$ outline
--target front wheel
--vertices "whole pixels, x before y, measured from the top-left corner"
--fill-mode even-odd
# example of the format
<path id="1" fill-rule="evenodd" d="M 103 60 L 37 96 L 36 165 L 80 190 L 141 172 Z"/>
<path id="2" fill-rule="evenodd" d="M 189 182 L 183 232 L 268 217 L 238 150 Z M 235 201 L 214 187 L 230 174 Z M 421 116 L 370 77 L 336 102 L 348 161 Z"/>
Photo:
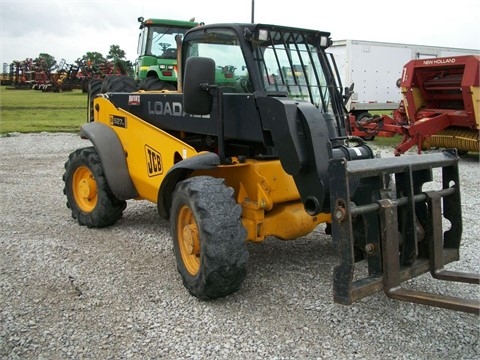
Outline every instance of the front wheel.
<path id="1" fill-rule="evenodd" d="M 65 172 L 63 176 L 63 180 L 65 184 L 63 191 L 67 198 L 67 207 L 71 209 L 72 217 L 78 220 L 79 225 L 84 225 L 90 228 L 98 228 L 112 225 L 122 217 L 123 211 L 126 207 L 126 202 L 115 197 L 108 186 L 100 159 L 94 147 L 88 147 L 77 150 L 70 154 L 68 161 L 65 164 Z"/>
<path id="2" fill-rule="evenodd" d="M 229 295 L 239 289 L 246 275 L 246 265 L 248 258 L 248 252 L 246 248 L 246 231 L 242 225 L 241 216 L 242 210 L 233 197 L 233 189 L 224 185 L 224 180 L 205 176 L 200 176 L 187 179 L 177 184 L 173 197 L 171 212 L 171 229 L 177 266 L 185 287 L 189 290 L 190 294 L 201 299 L 213 299 Z"/>

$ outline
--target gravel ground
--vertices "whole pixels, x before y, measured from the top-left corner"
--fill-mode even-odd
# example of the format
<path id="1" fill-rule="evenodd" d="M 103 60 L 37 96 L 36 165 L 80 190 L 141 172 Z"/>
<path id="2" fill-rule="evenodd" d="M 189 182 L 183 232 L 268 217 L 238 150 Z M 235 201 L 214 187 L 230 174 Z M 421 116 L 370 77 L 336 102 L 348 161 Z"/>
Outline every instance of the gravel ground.
<path id="1" fill-rule="evenodd" d="M 115 226 L 100 230 L 81 227 L 71 218 L 62 190 L 63 165 L 71 151 L 90 144 L 73 134 L 19 134 L 0 138 L 0 307 L 0 359 L 13 359 L 269 359 L 477 359 L 480 355 L 480 330 L 478 316 L 391 300 L 381 292 L 348 306 L 332 303 L 332 268 L 338 260 L 330 241 L 321 228 L 303 239 L 291 242 L 270 239 L 261 244 L 249 244 L 250 257 L 247 278 L 241 290 L 226 298 L 204 303 L 190 296 L 184 288 L 176 269 L 168 225 L 157 213 L 155 205 L 141 201 L 130 201 L 122 219 Z M 460 163 L 464 226 L 462 258 L 452 269 L 479 272 L 479 162 L 478 154 L 464 156 Z M 426 274 L 410 282 L 414 288 L 451 293 L 470 298 L 478 298 L 479 292 L 476 286 L 435 281 Z"/>

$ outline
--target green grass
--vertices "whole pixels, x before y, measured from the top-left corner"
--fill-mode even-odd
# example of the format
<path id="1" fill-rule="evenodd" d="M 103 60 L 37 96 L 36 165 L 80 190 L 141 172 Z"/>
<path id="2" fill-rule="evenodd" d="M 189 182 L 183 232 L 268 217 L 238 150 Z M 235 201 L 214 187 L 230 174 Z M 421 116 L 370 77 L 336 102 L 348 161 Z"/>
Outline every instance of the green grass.
<path id="1" fill-rule="evenodd" d="M 388 147 L 394 147 L 401 143 L 402 139 L 402 135 L 396 135 L 392 137 L 386 137 L 376 136 L 374 140 L 374 142 L 376 145 Z"/>
<path id="2" fill-rule="evenodd" d="M 7 90 L 5 86 L 0 88 L 0 134 L 5 134 L 15 132 L 25 133 L 44 132 L 78 132 L 81 125 L 86 122 L 87 102 L 87 94 L 80 90 L 58 93 L 48 92 L 44 92 L 37 90 Z"/>

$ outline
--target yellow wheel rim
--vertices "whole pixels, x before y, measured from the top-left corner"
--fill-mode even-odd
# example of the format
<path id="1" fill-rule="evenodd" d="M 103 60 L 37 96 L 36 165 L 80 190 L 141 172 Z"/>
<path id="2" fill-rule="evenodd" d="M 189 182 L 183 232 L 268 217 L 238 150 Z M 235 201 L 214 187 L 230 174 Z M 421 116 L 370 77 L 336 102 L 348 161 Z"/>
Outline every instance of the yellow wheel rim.
<path id="1" fill-rule="evenodd" d="M 87 166 L 81 166 L 77 168 L 73 176 L 73 193 L 75 201 L 78 207 L 84 212 L 92 212 L 96 206 L 98 199 L 98 195 L 97 184 L 93 174 Z"/>
<path id="2" fill-rule="evenodd" d="M 198 233 L 198 227 L 191 209 L 185 205 L 182 205 L 178 212 L 177 223 L 177 237 L 178 245 L 182 261 L 189 274 L 193 276 L 198 273 L 200 266 L 200 243 Z"/>

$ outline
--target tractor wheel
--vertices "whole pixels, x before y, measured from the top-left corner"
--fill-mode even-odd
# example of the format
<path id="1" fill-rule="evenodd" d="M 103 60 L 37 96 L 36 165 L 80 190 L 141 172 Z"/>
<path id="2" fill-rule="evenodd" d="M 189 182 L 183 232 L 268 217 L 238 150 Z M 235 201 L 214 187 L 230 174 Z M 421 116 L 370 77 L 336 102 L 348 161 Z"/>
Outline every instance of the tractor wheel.
<path id="1" fill-rule="evenodd" d="M 128 76 L 116 75 L 112 75 L 106 77 L 103 81 L 101 88 L 101 93 L 114 92 L 133 92 L 137 91 L 137 85 L 134 79 Z"/>
<path id="2" fill-rule="evenodd" d="M 372 119 L 372 115 L 370 113 L 366 112 L 362 112 L 356 116 L 356 123 L 360 124 L 361 126 L 361 122 L 365 119 L 365 120 L 369 120 Z M 375 139 L 375 135 L 371 135 L 367 136 L 362 136 L 362 140 L 363 139 L 366 141 L 372 141 Z"/>
<path id="3" fill-rule="evenodd" d="M 139 90 L 152 91 L 159 91 L 163 90 L 174 91 L 176 90 L 176 87 L 166 82 L 159 79 L 158 77 L 154 76 L 149 76 L 141 81 L 139 85 Z"/>
<path id="4" fill-rule="evenodd" d="M 88 108 L 87 115 L 88 117 L 87 122 L 91 122 L 94 121 L 94 113 L 93 102 L 95 98 L 98 94 L 100 94 L 102 84 L 102 80 L 100 79 L 94 79 L 90 81 L 89 81 L 88 85 L 87 104 L 87 110 Z"/>
<path id="5" fill-rule="evenodd" d="M 185 287 L 189 290 L 190 294 L 201 299 L 213 299 L 229 295 L 239 289 L 246 275 L 246 265 L 248 258 L 248 252 L 246 248 L 246 231 L 242 225 L 241 216 L 242 210 L 233 197 L 233 189 L 224 185 L 224 180 L 205 176 L 200 176 L 187 179 L 178 183 L 174 193 L 171 211 L 171 229 L 177 266 Z"/>
<path id="6" fill-rule="evenodd" d="M 65 164 L 65 172 L 63 176 L 64 185 L 64 193 L 67 198 L 67 207 L 71 209 L 72 217 L 78 220 L 79 225 L 84 225 L 90 228 L 98 228 L 107 226 L 113 224 L 121 218 L 123 211 L 126 207 L 126 202 L 115 197 L 108 186 L 100 159 L 94 147 L 88 147 L 77 150 L 70 154 L 68 161 Z"/>

